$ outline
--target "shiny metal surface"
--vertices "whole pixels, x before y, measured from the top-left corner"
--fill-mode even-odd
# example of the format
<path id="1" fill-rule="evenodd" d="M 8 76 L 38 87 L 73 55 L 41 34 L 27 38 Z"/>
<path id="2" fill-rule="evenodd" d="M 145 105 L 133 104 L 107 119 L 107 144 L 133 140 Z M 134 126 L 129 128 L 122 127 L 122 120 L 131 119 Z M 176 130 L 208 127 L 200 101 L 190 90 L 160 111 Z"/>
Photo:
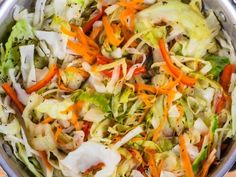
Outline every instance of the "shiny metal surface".
<path id="1" fill-rule="evenodd" d="M 236 49 L 236 0 L 203 0 L 205 4 L 204 3 L 205 8 L 209 8 L 213 9 L 219 20 L 220 20 L 223 27 L 228 33 L 232 40 L 234 46 Z M 12 14 L 14 5 L 17 4 L 23 6 L 29 6 L 34 0 L 3 0 L 3 2 L 0 1 L 0 41 L 4 40 L 4 35 L 8 30 L 11 25 L 12 21 Z M 23 168 L 19 163 L 15 163 L 12 158 L 13 155 L 7 150 L 7 146 L 3 144 L 4 142 L 0 138 L 0 164 L 4 169 L 10 177 L 27 177 L 32 175 L 27 174 Z M 236 161 L 236 139 L 230 144 L 225 156 L 222 159 L 220 165 L 215 168 L 210 175 L 212 177 L 223 177 L 231 168 Z"/>

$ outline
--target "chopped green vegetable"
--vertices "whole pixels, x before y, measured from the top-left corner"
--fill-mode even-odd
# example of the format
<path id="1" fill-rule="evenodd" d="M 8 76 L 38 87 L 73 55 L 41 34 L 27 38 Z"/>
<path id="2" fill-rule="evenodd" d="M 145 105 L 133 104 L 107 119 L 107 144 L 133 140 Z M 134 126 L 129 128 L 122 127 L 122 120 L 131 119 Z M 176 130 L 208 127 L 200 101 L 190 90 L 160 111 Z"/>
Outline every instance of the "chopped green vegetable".
<path id="1" fill-rule="evenodd" d="M 220 76 L 220 74 L 223 70 L 226 65 L 230 63 L 230 62 L 229 58 L 225 57 L 217 56 L 213 55 L 209 55 L 205 57 L 205 60 L 209 61 L 211 63 L 212 67 L 212 68 L 209 73 L 210 74 L 214 76 L 214 79 L 218 81 Z"/>

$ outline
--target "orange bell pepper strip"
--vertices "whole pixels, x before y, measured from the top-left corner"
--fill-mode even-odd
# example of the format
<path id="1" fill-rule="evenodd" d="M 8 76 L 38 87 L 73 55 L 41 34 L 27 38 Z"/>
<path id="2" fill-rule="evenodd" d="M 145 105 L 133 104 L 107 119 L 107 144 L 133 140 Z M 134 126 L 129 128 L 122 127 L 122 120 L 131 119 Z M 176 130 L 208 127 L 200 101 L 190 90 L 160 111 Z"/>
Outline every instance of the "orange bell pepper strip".
<path id="1" fill-rule="evenodd" d="M 34 85 L 26 89 L 26 92 L 29 94 L 35 91 L 37 91 L 47 85 L 53 78 L 58 72 L 58 68 L 57 65 L 53 64 L 50 68 L 48 73 L 47 74 L 44 79 L 41 80 Z"/>
<path id="2" fill-rule="evenodd" d="M 164 39 L 160 39 L 159 41 L 159 45 L 162 55 L 167 66 L 173 74 L 177 77 L 179 77 L 181 75 L 182 71 L 174 65 L 167 51 L 165 46 L 165 42 Z M 192 86 L 196 83 L 196 79 L 183 74 L 182 79 L 181 77 L 181 82 L 186 85 L 191 86 Z"/>
<path id="3" fill-rule="evenodd" d="M 21 113 L 23 113 L 24 109 L 24 105 L 18 100 L 16 92 L 14 91 L 8 83 L 4 83 L 3 85 L 2 83 L 2 87 L 3 89 L 11 99 L 16 106 L 20 112 Z"/>

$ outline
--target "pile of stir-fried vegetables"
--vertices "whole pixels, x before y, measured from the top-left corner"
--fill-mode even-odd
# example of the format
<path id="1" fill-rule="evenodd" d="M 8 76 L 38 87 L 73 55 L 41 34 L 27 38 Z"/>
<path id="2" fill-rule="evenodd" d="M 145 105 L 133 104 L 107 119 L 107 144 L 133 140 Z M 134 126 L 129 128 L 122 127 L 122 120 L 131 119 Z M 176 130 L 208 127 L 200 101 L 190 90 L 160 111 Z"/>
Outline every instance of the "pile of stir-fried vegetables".
<path id="1" fill-rule="evenodd" d="M 187 3 L 177 0 L 110 0 L 104 1 L 82 0 L 37 0 L 33 12 L 19 6 L 15 7 L 13 16 L 16 22 L 6 43 L 1 44 L 0 63 L 1 81 L 0 130 L 5 141 L 11 145 L 15 157 L 26 165 L 35 176 L 58 176 L 135 177 L 145 177 L 206 176 L 211 165 L 217 165 L 221 158 L 221 152 L 226 148 L 225 141 L 235 137 L 236 129 L 236 75 L 235 70 L 236 56 L 228 36 L 221 28 L 212 10 L 202 11 L 202 0 L 192 0 Z M 23 122 L 19 122 L 19 113 L 23 115 Z"/>

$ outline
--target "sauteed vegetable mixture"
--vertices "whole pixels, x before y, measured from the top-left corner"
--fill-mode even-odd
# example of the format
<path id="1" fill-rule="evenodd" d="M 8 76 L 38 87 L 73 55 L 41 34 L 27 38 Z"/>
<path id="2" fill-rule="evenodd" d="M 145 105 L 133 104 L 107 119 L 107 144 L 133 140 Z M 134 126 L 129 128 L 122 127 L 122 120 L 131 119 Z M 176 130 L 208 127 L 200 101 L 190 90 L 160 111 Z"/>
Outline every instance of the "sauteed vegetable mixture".
<path id="1" fill-rule="evenodd" d="M 0 131 L 4 139 L 11 147 L 16 159 L 24 164 L 35 177 L 45 176 L 98 177 L 144 177 L 207 176 L 210 166 L 218 164 L 227 145 L 226 141 L 234 138 L 236 131 L 236 75 L 235 70 L 236 56 L 229 37 L 221 27 L 212 10 L 202 10 L 202 0 L 181 1 L 176 0 L 37 0 L 32 11 L 18 6 L 14 9 L 13 17 L 16 21 L 6 41 L 1 44 L 0 60 L 1 95 L 0 104 Z"/>

